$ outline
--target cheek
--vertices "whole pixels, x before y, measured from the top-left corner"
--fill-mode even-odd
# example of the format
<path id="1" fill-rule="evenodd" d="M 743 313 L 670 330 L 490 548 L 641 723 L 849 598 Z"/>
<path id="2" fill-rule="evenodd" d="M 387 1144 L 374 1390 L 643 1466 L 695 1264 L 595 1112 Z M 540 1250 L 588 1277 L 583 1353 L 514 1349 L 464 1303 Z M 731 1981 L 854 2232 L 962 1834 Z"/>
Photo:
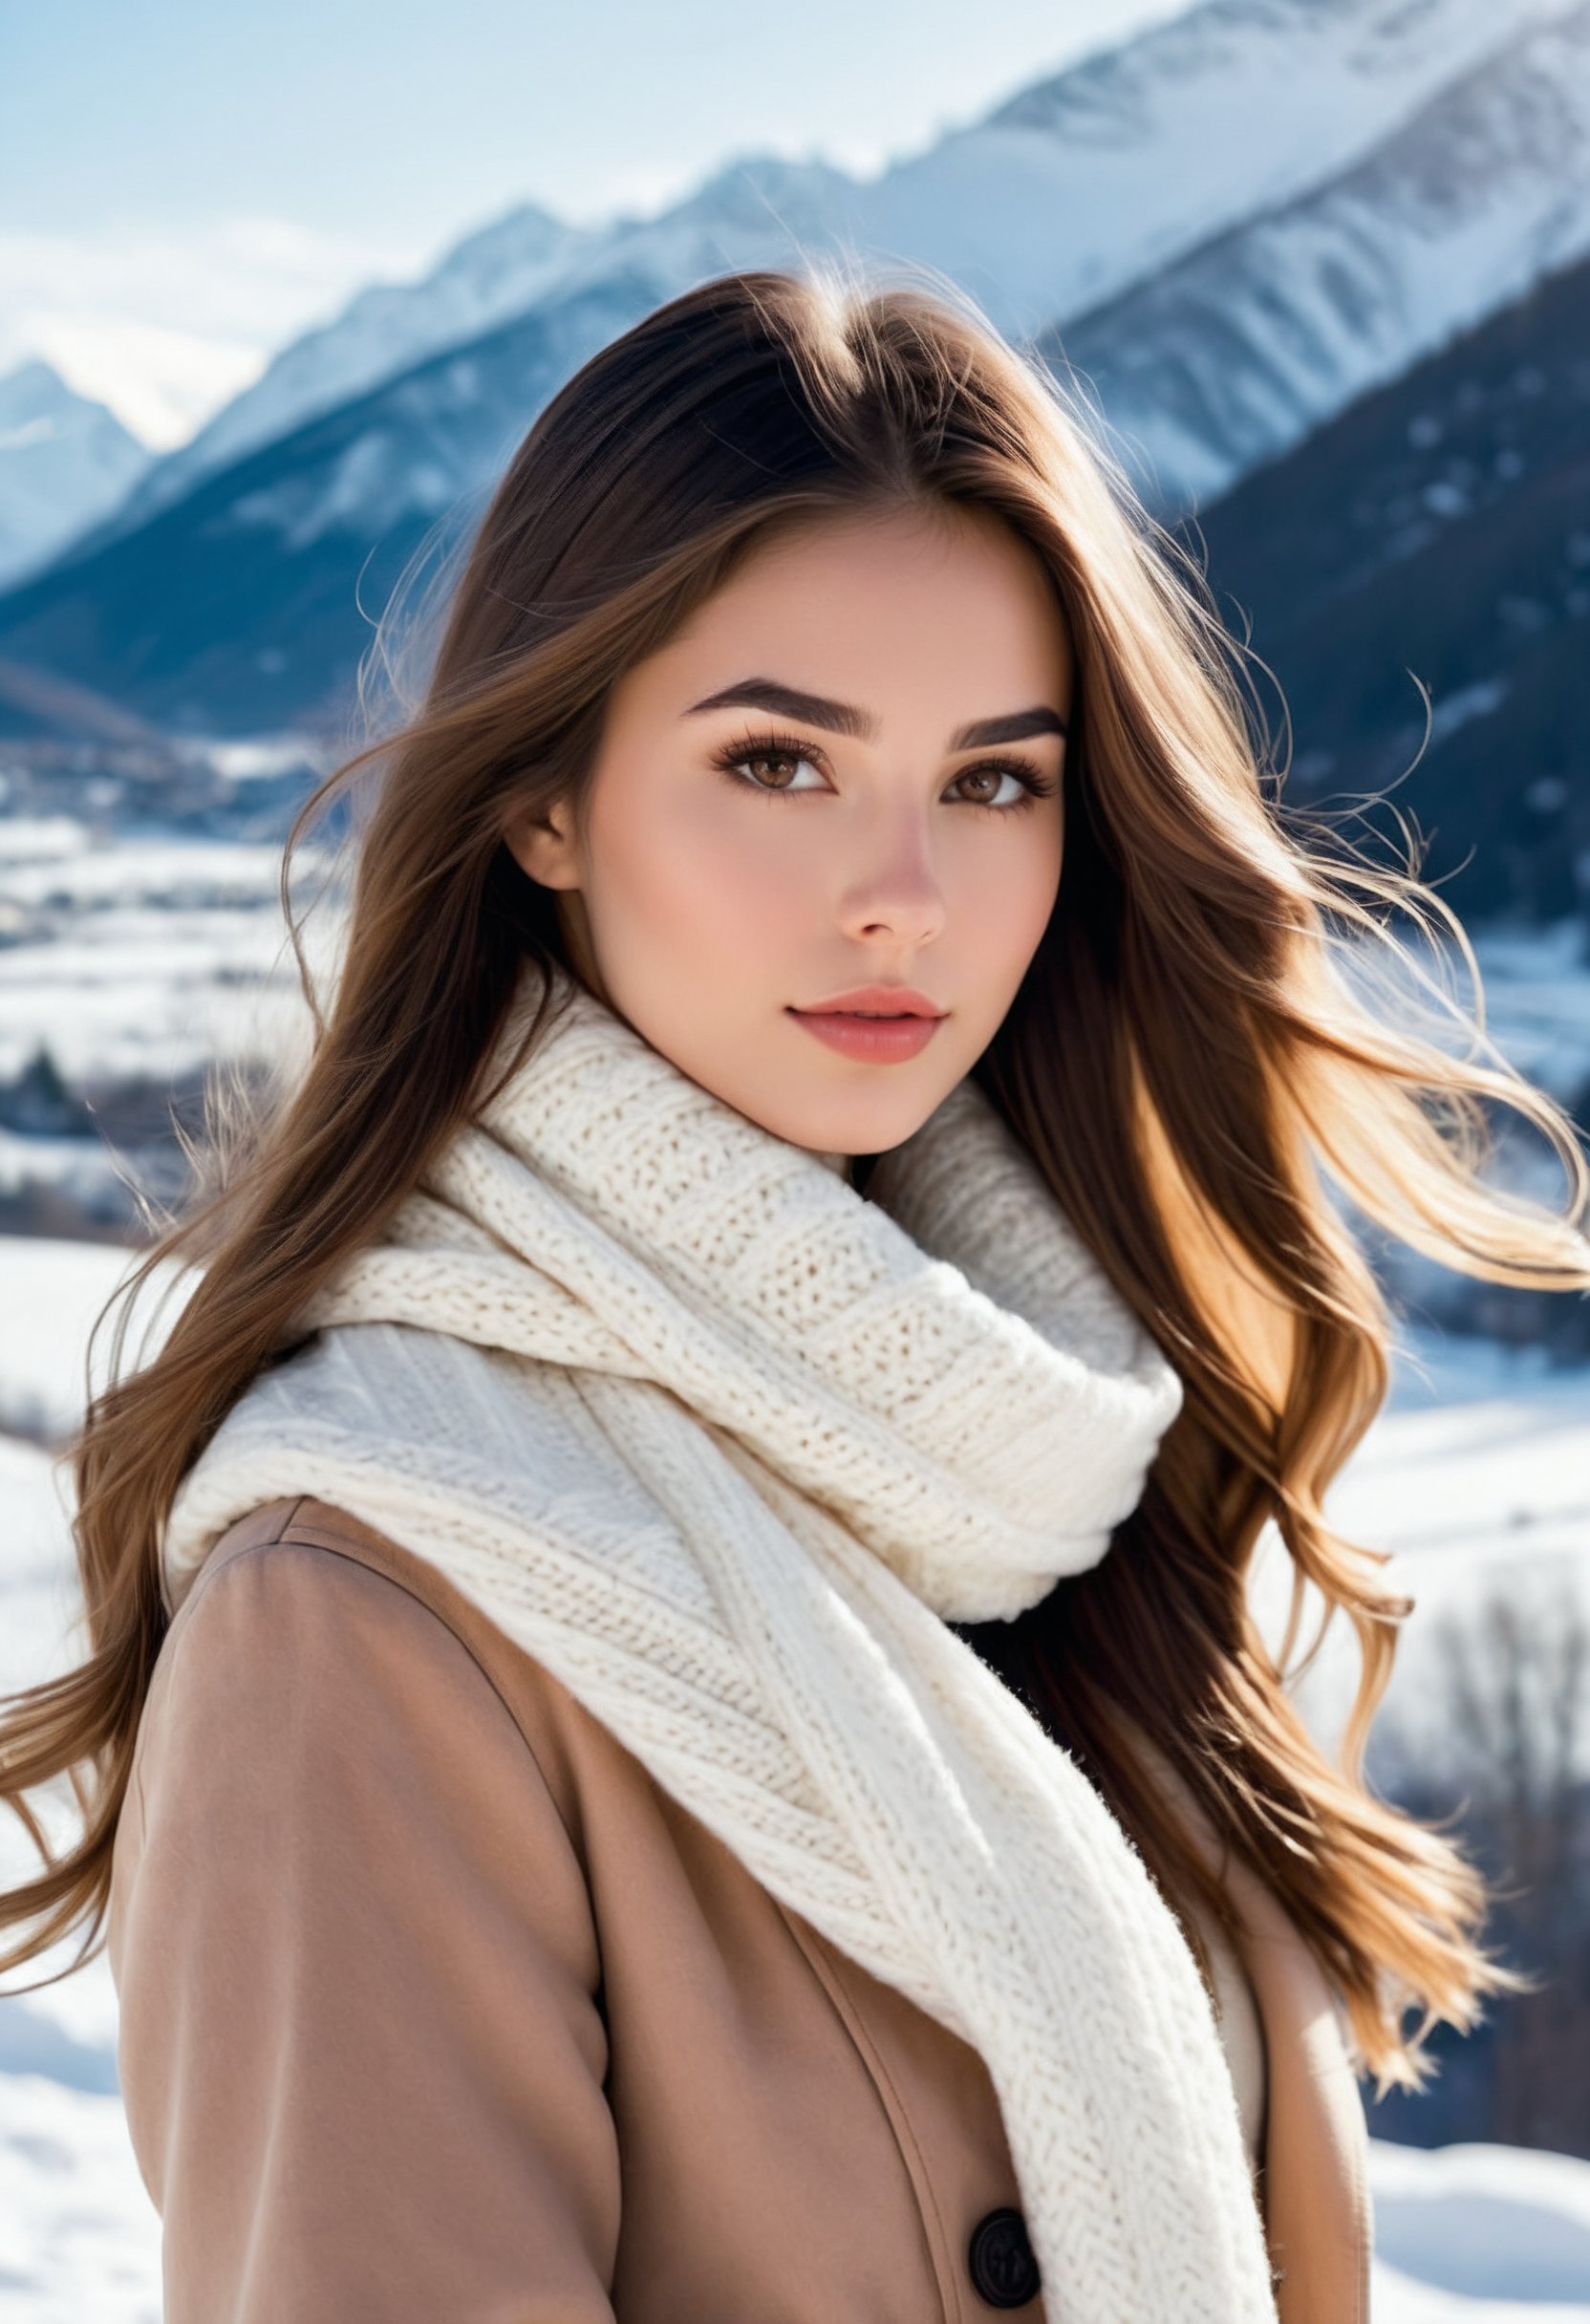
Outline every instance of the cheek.
<path id="1" fill-rule="evenodd" d="M 1046 829 L 1011 835 L 1019 844 L 964 848 L 957 853 L 956 889 L 951 900 L 952 925 L 961 930 L 966 954 L 1007 1000 L 1021 979 L 1050 917 L 1059 890 L 1062 852 L 1059 831 Z"/>
<path id="2" fill-rule="evenodd" d="M 732 955 L 741 977 L 750 961 L 772 949 L 781 931 L 808 923 L 813 906 L 812 869 L 803 849 L 776 827 L 780 807 L 706 795 L 669 799 L 640 785 L 626 801 L 614 789 L 604 812 L 591 818 L 591 873 L 588 900 L 599 941 L 629 951 L 664 945 L 675 962 Z"/>

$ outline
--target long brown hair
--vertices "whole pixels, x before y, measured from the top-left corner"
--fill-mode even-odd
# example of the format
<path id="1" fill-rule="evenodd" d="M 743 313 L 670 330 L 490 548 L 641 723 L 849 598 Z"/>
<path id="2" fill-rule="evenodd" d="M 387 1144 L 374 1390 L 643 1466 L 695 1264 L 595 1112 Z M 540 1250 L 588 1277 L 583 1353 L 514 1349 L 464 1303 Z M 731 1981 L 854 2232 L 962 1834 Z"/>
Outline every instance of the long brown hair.
<path id="1" fill-rule="evenodd" d="M 1002 343 L 969 304 L 935 281 L 878 287 L 818 266 L 718 278 L 658 309 L 584 365 L 530 427 L 469 542 L 422 697 L 394 731 L 350 757 L 299 815 L 288 853 L 364 768 L 383 773 L 359 827 L 343 958 L 327 1006 L 305 979 L 316 1023 L 312 1055 L 228 1177 L 158 1240 L 139 1276 L 173 1259 L 201 1270 L 165 1345 L 95 1399 L 75 1448 L 76 1536 L 92 1656 L 77 1669 L 13 1698 L 0 1733 L 6 1791 L 46 1857 L 42 1873 L 0 1901 L 12 1967 L 80 1926 L 96 1949 L 138 1722 L 164 1629 L 158 1541 L 179 1480 L 313 1291 L 380 1223 L 483 1098 L 486 1062 L 523 959 L 568 961 L 552 896 L 520 873 L 502 838 L 513 817 L 583 793 L 614 680 L 671 635 L 773 524 L 825 509 L 958 503 L 1002 518 L 1042 561 L 1076 650 L 1076 714 L 1064 768 L 1066 845 L 1058 904 L 1015 1003 L 976 1070 L 1097 1259 L 1184 1376 L 1186 1403 L 1109 1557 L 1021 1622 L 978 1639 L 1091 1772 L 1176 1906 L 1222 1898 L 1150 1773 L 1144 1741 L 1167 1754 L 1228 1847 L 1270 1883 L 1346 2000 L 1363 2060 L 1387 2080 L 1418 2080 L 1422 2041 L 1437 2018 L 1466 2026 L 1506 1972 L 1480 1948 L 1480 1883 L 1447 1838 L 1377 1800 L 1362 1778 L 1362 1750 L 1407 1603 L 1385 1591 L 1377 1559 L 1332 1533 L 1321 1499 L 1386 1393 L 1390 1315 L 1326 1181 L 1391 1233 L 1451 1265 L 1500 1283 L 1590 1286 L 1586 1168 L 1569 1119 L 1488 1050 L 1457 1056 L 1405 1015 L 1372 1011 L 1345 957 L 1407 959 L 1392 916 L 1463 939 L 1435 894 L 1288 823 L 1266 758 L 1248 671 L 1196 567 L 1143 509 L 1064 386 Z M 1305 1582 L 1355 1626 L 1364 1650 L 1359 1702 L 1336 1765 L 1311 1740 L 1247 1606 L 1246 1570 L 1269 1518 Z M 1491 1108 L 1533 1125 L 1561 1159 L 1572 1207 L 1561 1216 L 1492 1189 L 1479 1174 Z M 52 1859 L 27 1796 L 65 1774 L 77 1792 L 81 1838 Z"/>

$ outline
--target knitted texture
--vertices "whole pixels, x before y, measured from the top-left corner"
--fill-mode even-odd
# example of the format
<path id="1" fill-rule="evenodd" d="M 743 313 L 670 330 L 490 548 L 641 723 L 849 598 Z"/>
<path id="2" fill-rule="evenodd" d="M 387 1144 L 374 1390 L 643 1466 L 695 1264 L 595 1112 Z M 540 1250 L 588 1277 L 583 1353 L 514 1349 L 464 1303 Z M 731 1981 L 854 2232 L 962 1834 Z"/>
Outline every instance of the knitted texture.
<path id="1" fill-rule="evenodd" d="M 868 1194 L 699 1087 L 590 993 L 559 974 L 557 1012 L 498 1097 L 456 1136 L 386 1227 L 303 1311 L 304 1345 L 254 1379 L 183 1483 L 163 1539 L 163 1587 L 174 1609 L 225 1527 L 265 1500 L 307 1492 L 342 1506 L 433 1563 L 550 1671 L 786 1904 L 980 2052 L 998 2093 L 1051 2316 L 1080 2324 L 1274 2324 L 1270 2273 L 1229 2072 L 1194 1961 L 1136 1851 L 1082 1773 L 946 1623 L 1011 1617 L 1104 1556 L 1182 1398 L 1179 1378 L 1109 1284 L 978 1087 L 966 1080 L 875 1171 Z M 535 995 L 528 975 L 504 1040 L 516 1042 Z"/>

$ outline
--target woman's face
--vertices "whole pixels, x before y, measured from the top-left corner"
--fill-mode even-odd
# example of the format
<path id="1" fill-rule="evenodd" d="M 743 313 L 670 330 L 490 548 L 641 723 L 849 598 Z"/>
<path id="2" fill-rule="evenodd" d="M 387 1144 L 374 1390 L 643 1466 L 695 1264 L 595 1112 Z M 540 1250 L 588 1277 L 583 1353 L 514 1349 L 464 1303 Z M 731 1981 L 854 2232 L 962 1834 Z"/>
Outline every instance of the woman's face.
<path id="1" fill-rule="evenodd" d="M 757 545 L 670 644 L 631 669 L 613 690 L 579 827 L 566 807 L 509 829 L 508 844 L 529 876 L 563 893 L 559 914 L 577 966 L 607 1002 L 688 1076 L 778 1136 L 830 1157 L 886 1151 L 913 1131 L 982 1052 L 1007 1011 L 1055 902 L 1062 862 L 1061 774 L 1074 674 L 1064 623 L 1038 558 L 1004 526 L 978 511 L 937 510 L 808 518 Z"/>

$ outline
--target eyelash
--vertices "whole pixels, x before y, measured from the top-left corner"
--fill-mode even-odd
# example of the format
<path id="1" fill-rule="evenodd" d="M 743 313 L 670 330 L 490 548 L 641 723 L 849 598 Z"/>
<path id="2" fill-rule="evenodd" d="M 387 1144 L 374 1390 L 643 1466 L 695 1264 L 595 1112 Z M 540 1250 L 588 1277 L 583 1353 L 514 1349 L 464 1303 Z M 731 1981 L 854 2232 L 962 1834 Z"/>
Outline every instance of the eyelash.
<path id="1" fill-rule="evenodd" d="M 762 785 L 735 773 L 739 765 L 749 759 L 785 757 L 822 766 L 822 755 L 808 743 L 785 733 L 760 733 L 741 739 L 715 753 L 712 764 L 735 781 L 737 786 L 770 798 L 784 795 L 777 787 Z M 1059 785 L 1029 761 L 995 754 L 959 770 L 952 782 L 957 782 L 972 774 L 994 772 L 1010 775 L 1022 785 L 1026 796 L 1019 802 L 1001 807 L 991 801 L 964 800 L 956 803 L 1004 816 L 1021 812 L 1038 799 L 1053 796 Z"/>

